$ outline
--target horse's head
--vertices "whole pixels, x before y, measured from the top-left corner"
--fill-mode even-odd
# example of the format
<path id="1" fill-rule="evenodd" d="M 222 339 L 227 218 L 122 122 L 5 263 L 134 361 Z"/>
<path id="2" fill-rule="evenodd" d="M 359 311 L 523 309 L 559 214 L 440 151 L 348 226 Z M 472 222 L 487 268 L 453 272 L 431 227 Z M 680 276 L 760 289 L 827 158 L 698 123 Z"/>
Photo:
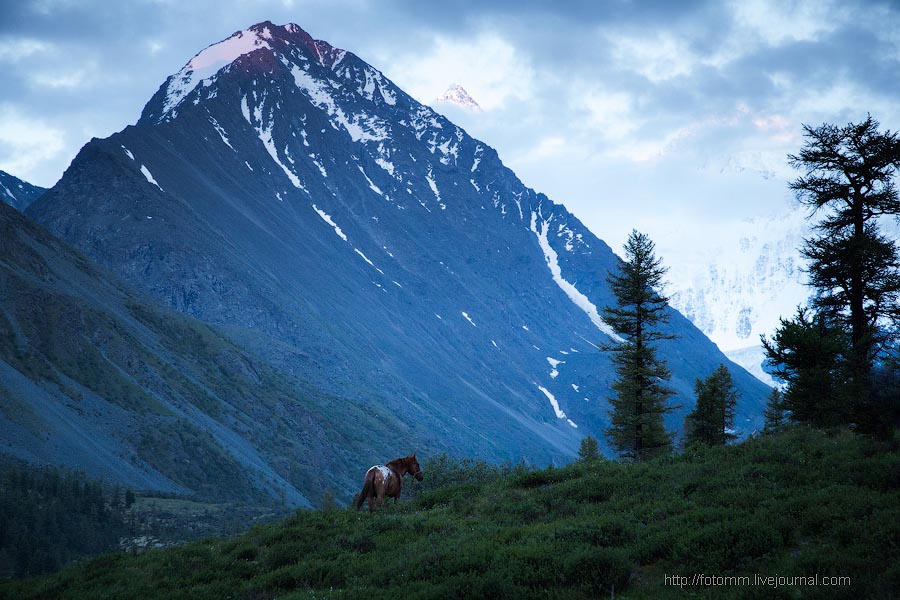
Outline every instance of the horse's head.
<path id="1" fill-rule="evenodd" d="M 417 481 L 423 481 L 423 475 L 415 454 L 407 457 L 407 464 L 409 473 L 413 475 Z"/>

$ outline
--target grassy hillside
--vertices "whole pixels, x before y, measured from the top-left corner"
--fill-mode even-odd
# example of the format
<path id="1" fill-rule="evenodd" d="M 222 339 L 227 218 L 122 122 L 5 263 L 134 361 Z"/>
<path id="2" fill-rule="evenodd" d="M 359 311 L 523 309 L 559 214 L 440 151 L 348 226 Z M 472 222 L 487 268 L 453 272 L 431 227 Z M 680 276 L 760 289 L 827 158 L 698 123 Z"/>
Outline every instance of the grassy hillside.
<path id="1" fill-rule="evenodd" d="M 282 523 L 257 527 L 236 539 L 207 541 L 139 555 L 111 554 L 43 579 L 0 585 L 0 598 L 351 598 L 548 597 L 573 598 L 623 597 L 892 598 L 900 588 L 900 450 L 845 432 L 827 433 L 799 429 L 732 447 L 702 451 L 637 466 L 606 461 L 541 471 L 480 469 L 474 482 L 439 488 L 420 483 L 414 496 L 375 514 L 342 509 L 300 512 Z M 799 586 L 755 584 L 756 577 L 819 576 L 818 585 Z M 432 479 L 444 482 L 458 475 L 446 462 L 431 461 Z M 721 585 L 691 585 L 694 575 L 750 578 L 707 581 Z M 835 586 L 824 586 L 824 577 L 848 577 Z M 687 576 L 691 581 L 682 589 L 670 576 Z"/>

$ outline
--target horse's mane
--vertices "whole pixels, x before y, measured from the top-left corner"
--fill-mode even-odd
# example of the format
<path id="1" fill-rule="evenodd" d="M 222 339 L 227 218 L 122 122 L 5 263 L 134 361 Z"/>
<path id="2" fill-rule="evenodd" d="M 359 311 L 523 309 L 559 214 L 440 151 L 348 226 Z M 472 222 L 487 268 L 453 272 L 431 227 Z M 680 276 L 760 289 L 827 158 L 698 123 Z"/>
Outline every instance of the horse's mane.
<path id="1" fill-rule="evenodd" d="M 389 468 L 393 468 L 396 470 L 402 470 L 403 467 L 407 467 L 411 461 L 411 457 L 401 457 L 390 461 L 386 464 Z"/>

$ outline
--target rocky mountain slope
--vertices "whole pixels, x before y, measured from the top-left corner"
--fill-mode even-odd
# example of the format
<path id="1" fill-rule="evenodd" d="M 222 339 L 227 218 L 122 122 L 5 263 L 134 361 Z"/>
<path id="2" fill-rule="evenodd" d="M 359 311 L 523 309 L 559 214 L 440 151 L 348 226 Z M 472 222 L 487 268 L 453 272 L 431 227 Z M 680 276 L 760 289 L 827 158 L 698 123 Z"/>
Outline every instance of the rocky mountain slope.
<path id="1" fill-rule="evenodd" d="M 0 200 L 20 211 L 24 211 L 30 204 L 46 191 L 46 188 L 35 186 L 1 170 L 0 171 Z"/>
<path id="2" fill-rule="evenodd" d="M 238 348 L 217 330 L 186 316 L 161 308 L 11 208 L 0 203 L 0 432 L 4 453 L 33 463 L 63 465 L 136 489 L 178 493 L 228 501 L 280 501 L 300 506 L 316 504 L 325 489 L 345 493 L 357 484 L 354 469 L 361 450 L 387 452 L 390 445 L 377 441 L 403 425 L 383 411 L 324 394 L 272 369 L 256 356 Z M 371 417 L 373 439 L 359 442 L 351 422 Z"/>

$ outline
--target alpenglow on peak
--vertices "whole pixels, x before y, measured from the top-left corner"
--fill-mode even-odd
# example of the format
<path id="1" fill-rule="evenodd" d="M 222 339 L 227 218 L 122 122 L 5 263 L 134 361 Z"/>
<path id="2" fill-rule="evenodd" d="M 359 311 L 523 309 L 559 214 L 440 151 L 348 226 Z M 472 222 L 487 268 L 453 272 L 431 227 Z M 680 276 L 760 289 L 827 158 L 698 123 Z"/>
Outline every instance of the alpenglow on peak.
<path id="1" fill-rule="evenodd" d="M 441 96 L 436 99 L 436 102 L 453 104 L 472 112 L 483 112 L 482 108 L 460 84 L 452 83 L 449 87 Z"/>
<path id="2" fill-rule="evenodd" d="M 168 78 L 163 87 L 164 93 L 157 103 L 151 102 L 145 109 L 141 120 L 159 122 L 171 119 L 176 113 L 177 109 L 198 86 L 209 87 L 219 74 L 240 58 L 262 50 L 272 54 L 287 47 L 301 45 L 309 49 L 322 65 L 331 66 L 340 60 L 346 52 L 334 47 L 322 40 L 315 40 L 298 25 L 291 23 L 281 26 L 265 21 L 234 33 L 230 37 L 209 46 L 198 53 L 175 74 Z"/>

